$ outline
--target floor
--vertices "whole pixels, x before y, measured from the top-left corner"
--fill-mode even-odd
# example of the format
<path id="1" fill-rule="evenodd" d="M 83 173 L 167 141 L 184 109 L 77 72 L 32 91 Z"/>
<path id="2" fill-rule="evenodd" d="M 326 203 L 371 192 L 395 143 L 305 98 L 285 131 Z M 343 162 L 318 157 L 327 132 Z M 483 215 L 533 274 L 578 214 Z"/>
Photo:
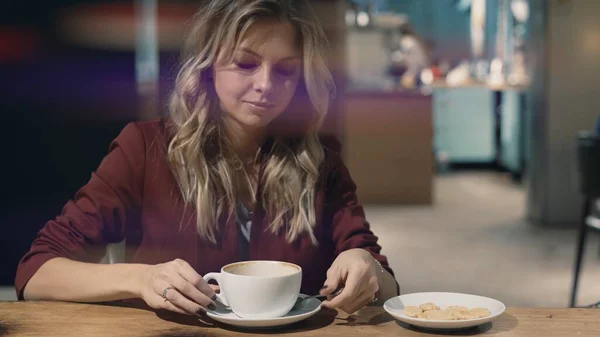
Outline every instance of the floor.
<path id="1" fill-rule="evenodd" d="M 427 291 L 448 291 L 472 293 L 495 298 L 510 306 L 539 307 L 568 307 L 575 249 L 576 229 L 547 229 L 534 226 L 525 221 L 525 193 L 521 187 L 512 183 L 501 174 L 486 172 L 448 174 L 435 178 L 435 205 L 428 207 L 400 207 L 366 206 L 367 216 L 383 247 L 383 252 L 387 255 L 400 283 L 403 293 Z M 592 236 L 587 248 L 578 301 L 580 305 L 591 304 L 600 301 L 600 272 L 599 241 L 597 236 Z M 15 300 L 13 288 L 0 288 L 0 300 Z"/>
<path id="2" fill-rule="evenodd" d="M 13 287 L 0 287 L 0 301 L 12 301 L 16 300 L 16 296 L 15 291 Z"/>
<path id="3" fill-rule="evenodd" d="M 366 206 L 366 212 L 373 229 L 378 236 L 404 293 L 431 291 L 447 291 L 472 293 L 495 298 L 510 306 L 541 307 L 567 307 L 569 301 L 577 231 L 573 229 L 543 228 L 525 222 L 525 193 L 523 188 L 514 184 L 502 174 L 489 172 L 473 173 L 453 173 L 435 179 L 435 205 L 431 207 L 398 207 Z M 600 251 L 598 236 L 589 235 L 578 299 L 578 305 L 592 304 L 600 301 Z"/>

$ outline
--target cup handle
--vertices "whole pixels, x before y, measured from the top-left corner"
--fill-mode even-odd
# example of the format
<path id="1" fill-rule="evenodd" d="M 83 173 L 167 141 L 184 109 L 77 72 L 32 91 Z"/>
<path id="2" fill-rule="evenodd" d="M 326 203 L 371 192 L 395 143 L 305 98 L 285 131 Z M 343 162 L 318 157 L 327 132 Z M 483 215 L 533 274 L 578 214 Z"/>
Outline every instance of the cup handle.
<path id="1" fill-rule="evenodd" d="M 229 305 L 225 297 L 225 296 L 222 285 L 221 284 L 221 273 L 212 272 L 203 276 L 203 278 L 207 283 L 212 280 L 216 281 L 220 288 L 220 293 L 215 295 L 217 298 L 219 302 L 227 306 L 229 306 Z"/>

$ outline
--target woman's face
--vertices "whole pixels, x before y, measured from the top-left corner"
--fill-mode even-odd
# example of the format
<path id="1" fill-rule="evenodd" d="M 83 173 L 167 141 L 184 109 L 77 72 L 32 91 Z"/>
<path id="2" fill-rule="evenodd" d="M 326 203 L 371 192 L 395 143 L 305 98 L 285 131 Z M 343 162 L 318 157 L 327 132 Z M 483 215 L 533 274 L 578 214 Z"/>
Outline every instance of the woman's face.
<path id="1" fill-rule="evenodd" d="M 289 24 L 271 20 L 254 23 L 247 31 L 238 49 L 234 51 L 232 63 L 227 63 L 222 56 L 218 58 L 214 68 L 214 82 L 217 94 L 226 117 L 243 128 L 258 129 L 265 127 L 286 109 L 296 91 L 302 68 L 302 53 L 296 30 Z"/>

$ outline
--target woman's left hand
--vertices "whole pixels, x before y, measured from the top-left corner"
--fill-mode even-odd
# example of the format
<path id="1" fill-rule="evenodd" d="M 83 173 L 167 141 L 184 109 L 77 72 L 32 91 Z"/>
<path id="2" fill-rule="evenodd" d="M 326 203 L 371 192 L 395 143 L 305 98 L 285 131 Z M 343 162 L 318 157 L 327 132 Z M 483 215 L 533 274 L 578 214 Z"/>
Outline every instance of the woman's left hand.
<path id="1" fill-rule="evenodd" d="M 345 288 L 340 294 L 333 298 L 323 302 L 323 306 L 330 308 L 338 308 L 350 314 L 355 312 L 374 301 L 379 288 L 378 264 L 368 251 L 358 248 L 341 252 L 327 272 L 327 279 L 324 286 L 321 290 L 321 295 L 329 295 L 336 291 L 341 285 Z"/>

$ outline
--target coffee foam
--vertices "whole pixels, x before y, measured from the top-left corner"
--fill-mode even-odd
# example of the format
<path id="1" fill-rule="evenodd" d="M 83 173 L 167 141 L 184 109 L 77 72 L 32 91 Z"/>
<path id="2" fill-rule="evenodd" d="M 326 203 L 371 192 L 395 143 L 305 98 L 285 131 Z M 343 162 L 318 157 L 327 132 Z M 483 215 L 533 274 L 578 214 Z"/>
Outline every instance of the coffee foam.
<path id="1" fill-rule="evenodd" d="M 233 264 L 225 267 L 224 271 L 231 274 L 250 276 L 272 277 L 292 275 L 300 271 L 299 267 L 293 264 L 284 262 L 268 262 L 248 261 Z"/>

